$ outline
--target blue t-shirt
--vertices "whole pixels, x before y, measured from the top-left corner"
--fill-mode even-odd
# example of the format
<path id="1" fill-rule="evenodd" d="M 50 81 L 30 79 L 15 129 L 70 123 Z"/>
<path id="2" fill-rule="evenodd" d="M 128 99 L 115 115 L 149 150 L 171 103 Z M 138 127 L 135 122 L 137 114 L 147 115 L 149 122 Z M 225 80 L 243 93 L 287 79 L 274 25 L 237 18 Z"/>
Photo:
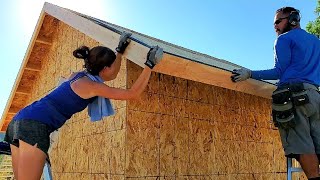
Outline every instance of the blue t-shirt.
<path id="1" fill-rule="evenodd" d="M 313 84 L 320 85 L 320 40 L 315 36 L 309 33 L 302 29 L 298 28 L 289 31 L 286 33 L 279 35 L 275 41 L 274 48 L 275 64 L 274 68 L 266 70 L 256 71 L 252 71 L 252 78 L 254 79 L 275 80 L 279 79 L 278 85 L 280 86 L 287 83 L 304 82 Z"/>
<path id="2" fill-rule="evenodd" d="M 67 120 L 71 118 L 72 115 L 83 110 L 93 101 L 95 97 L 88 99 L 84 99 L 77 95 L 71 88 L 71 83 L 76 80 L 86 75 L 84 72 L 79 72 L 76 76 L 69 80 L 63 83 L 49 94 L 39 100 L 34 102 L 21 110 L 13 117 L 13 120 L 36 120 L 48 125 L 53 131 L 61 127 Z"/>

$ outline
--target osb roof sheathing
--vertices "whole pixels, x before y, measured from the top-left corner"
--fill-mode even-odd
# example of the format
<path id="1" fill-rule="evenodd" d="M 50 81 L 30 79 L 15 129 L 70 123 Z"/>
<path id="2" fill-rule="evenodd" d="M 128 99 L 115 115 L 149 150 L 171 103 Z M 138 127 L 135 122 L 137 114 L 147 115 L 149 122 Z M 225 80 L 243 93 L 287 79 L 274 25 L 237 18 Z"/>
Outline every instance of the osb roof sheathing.
<path id="1" fill-rule="evenodd" d="M 129 45 L 124 55 L 128 59 L 144 68 L 146 56 L 151 46 L 158 45 L 164 49 L 164 54 L 163 59 L 160 64 L 155 67 L 154 71 L 165 74 L 225 88 L 243 92 L 270 99 L 272 92 L 275 88 L 274 84 L 266 81 L 259 81 L 251 79 L 245 82 L 235 83 L 231 82 L 230 77 L 232 69 L 241 67 L 235 64 L 203 54 L 181 47 L 168 43 L 122 27 L 88 16 L 48 3 L 45 3 L 25 56 L 16 79 L 15 84 L 12 90 L 1 119 L 1 127 L 0 131 L 5 131 L 7 126 L 14 114 L 26 105 L 26 99 L 29 97 L 33 83 L 41 70 L 41 60 L 46 54 L 52 43 L 52 39 L 57 25 L 60 21 L 76 29 L 108 47 L 114 49 L 117 45 L 121 31 L 127 31 L 132 33 L 132 41 Z"/>

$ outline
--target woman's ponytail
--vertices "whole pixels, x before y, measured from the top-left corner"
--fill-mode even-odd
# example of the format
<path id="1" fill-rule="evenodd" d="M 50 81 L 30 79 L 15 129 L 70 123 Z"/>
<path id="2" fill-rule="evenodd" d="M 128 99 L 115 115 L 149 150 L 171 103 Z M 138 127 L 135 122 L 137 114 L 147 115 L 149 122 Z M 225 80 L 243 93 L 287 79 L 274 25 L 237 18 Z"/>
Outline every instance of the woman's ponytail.
<path id="1" fill-rule="evenodd" d="M 90 51 L 88 47 L 86 46 L 82 46 L 73 51 L 73 56 L 79 59 L 87 59 L 89 56 L 89 51 Z"/>

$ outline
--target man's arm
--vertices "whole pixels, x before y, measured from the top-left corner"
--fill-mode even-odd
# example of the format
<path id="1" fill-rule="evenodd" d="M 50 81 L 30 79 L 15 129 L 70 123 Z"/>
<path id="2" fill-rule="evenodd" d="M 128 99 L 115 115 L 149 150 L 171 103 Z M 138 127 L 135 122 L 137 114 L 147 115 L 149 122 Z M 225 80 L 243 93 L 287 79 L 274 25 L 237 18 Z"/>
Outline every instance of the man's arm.
<path id="1" fill-rule="evenodd" d="M 281 76 L 285 70 L 286 70 L 290 63 L 291 59 L 291 55 L 290 40 L 289 40 L 282 36 L 280 36 L 275 42 L 274 51 L 275 49 L 274 55 L 275 53 L 275 64 L 274 68 L 266 70 L 261 70 L 253 71 L 246 69 L 242 68 L 244 69 L 234 70 L 233 73 L 234 75 L 231 77 L 233 81 L 237 82 L 245 80 L 249 78 L 251 78 L 259 80 L 275 80 L 280 79 Z"/>
<path id="2" fill-rule="evenodd" d="M 262 70 L 252 71 L 251 74 L 251 78 L 258 80 L 276 80 L 280 78 L 279 72 L 278 72 L 276 68 L 272 68 L 274 69 Z"/>
<path id="3" fill-rule="evenodd" d="M 275 60 L 275 64 L 274 68 L 266 70 L 256 71 L 252 71 L 252 78 L 260 80 L 260 79 L 269 80 L 275 80 L 280 79 L 280 75 L 286 70 L 290 63 L 291 59 L 291 55 L 290 40 L 286 39 L 284 36 L 280 36 L 275 42 L 274 48 Z"/>

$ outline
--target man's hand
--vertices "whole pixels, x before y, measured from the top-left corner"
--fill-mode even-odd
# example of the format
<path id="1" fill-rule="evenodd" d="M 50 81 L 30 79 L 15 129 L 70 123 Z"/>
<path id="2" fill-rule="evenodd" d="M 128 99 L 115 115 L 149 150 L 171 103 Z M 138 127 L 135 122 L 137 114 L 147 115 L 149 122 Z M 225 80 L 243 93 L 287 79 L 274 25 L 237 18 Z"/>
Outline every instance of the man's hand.
<path id="1" fill-rule="evenodd" d="M 147 59 L 145 63 L 143 63 L 151 69 L 157 64 L 160 62 L 163 56 L 163 49 L 158 46 L 153 46 L 155 47 L 152 47 L 149 51 L 147 55 Z"/>
<path id="2" fill-rule="evenodd" d="M 115 50 L 119 53 L 123 54 L 123 53 L 130 42 L 131 40 L 129 38 L 132 34 L 133 33 L 129 33 L 124 31 L 124 33 L 123 31 L 120 37 L 119 42 L 119 43 L 116 49 Z"/>
<path id="3" fill-rule="evenodd" d="M 242 69 L 234 69 L 232 72 L 233 76 L 232 74 L 231 79 L 233 82 L 238 82 L 246 80 L 250 78 L 251 76 L 251 70 L 244 68 L 240 68 Z"/>

